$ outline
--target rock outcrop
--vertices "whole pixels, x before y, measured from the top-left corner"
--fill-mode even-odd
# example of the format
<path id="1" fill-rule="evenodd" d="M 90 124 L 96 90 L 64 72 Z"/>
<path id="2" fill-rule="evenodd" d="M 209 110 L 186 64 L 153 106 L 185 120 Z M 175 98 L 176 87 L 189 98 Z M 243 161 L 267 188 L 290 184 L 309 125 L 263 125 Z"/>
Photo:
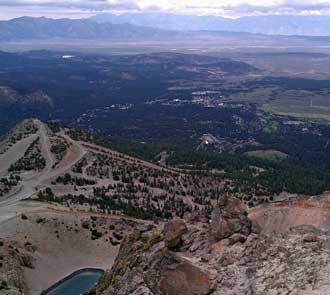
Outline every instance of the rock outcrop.
<path id="1" fill-rule="evenodd" d="M 225 195 L 220 201 L 216 207 L 212 214 L 211 229 L 211 233 L 214 239 L 217 241 L 227 238 L 235 234 L 239 234 L 244 236 L 248 236 L 251 232 L 252 227 L 252 223 L 247 216 L 247 210 L 244 204 L 239 200 L 235 198 L 231 198 Z"/>
<path id="2" fill-rule="evenodd" d="M 187 295 L 208 295 L 212 287 L 207 273 L 179 253 L 172 251 L 173 248 L 176 252 L 181 244 L 183 236 L 189 230 L 183 220 L 174 220 L 164 225 L 164 230 L 154 229 L 149 232 L 142 233 L 138 231 L 124 239 L 118 256 L 112 269 L 104 275 L 99 284 L 90 294 L 119 294 L 117 295 L 132 294 L 138 295 L 147 294 L 155 294 L 164 295 L 168 294 Z"/>
<path id="3" fill-rule="evenodd" d="M 216 295 L 280 295 L 284 294 L 295 295 L 319 295 L 328 294 L 329 290 L 328 278 L 330 274 L 330 238 L 327 233 L 311 226 L 297 226 L 284 233 L 268 236 L 258 234 L 258 226 L 247 217 L 245 208 L 241 202 L 236 199 L 224 198 L 214 212 L 211 224 L 204 222 L 185 222 L 181 220 L 172 221 L 164 226 L 164 229 L 156 228 L 146 232 L 137 231 L 132 235 L 125 238 L 113 268 L 104 275 L 99 285 L 90 292 L 94 295 L 203 295 L 209 294 Z"/>
<path id="4" fill-rule="evenodd" d="M 33 268 L 33 259 L 31 253 L 23 247 L 20 247 L 14 243 L 5 243 L 0 240 L 0 295 L 22 295 L 27 294 L 27 288 L 24 276 L 24 268 Z"/>
<path id="5" fill-rule="evenodd" d="M 173 261 L 175 266 L 162 271 L 160 274 L 161 279 L 159 289 L 160 294 L 166 294 L 189 295 L 187 294 L 196 295 L 203 295 L 209 294 L 211 288 L 210 284 L 210 280 L 207 274 L 202 271 L 201 269 L 186 261 L 175 260 L 177 261 Z"/>
<path id="6" fill-rule="evenodd" d="M 164 238 L 166 246 L 170 248 L 174 248 L 178 246 L 182 240 L 182 236 L 188 231 L 187 227 L 184 221 L 183 220 L 175 219 L 165 224 L 164 229 Z"/>

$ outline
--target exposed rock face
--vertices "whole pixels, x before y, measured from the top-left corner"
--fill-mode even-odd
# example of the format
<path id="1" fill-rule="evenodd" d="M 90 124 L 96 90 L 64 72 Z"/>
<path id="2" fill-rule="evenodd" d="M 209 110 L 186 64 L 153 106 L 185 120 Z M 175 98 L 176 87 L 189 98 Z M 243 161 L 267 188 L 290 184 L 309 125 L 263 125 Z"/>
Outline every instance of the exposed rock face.
<path id="1" fill-rule="evenodd" d="M 93 290 L 93 295 L 197 295 L 281 295 L 285 294 L 314 295 L 328 294 L 330 290 L 328 279 L 330 275 L 330 237 L 326 232 L 311 226 L 298 226 L 278 235 L 264 236 L 256 233 L 256 226 L 246 216 L 245 209 L 237 199 L 226 199 L 213 214 L 212 224 L 194 222 L 188 223 L 186 231 L 182 220 L 166 225 L 163 231 L 157 230 L 142 233 L 137 232 L 126 238 L 121 247 L 119 255 L 113 268 L 105 274 L 99 286 Z M 169 233 L 176 232 L 174 241 L 181 240 L 174 248 L 168 247 L 164 237 Z"/>
<path id="2" fill-rule="evenodd" d="M 235 198 L 230 198 L 225 195 L 220 201 L 218 205 L 214 211 L 212 215 L 211 230 L 212 235 L 217 242 L 221 240 L 229 237 L 235 234 L 240 234 L 246 236 L 250 234 L 252 226 L 251 222 L 247 216 L 246 206 L 239 200 Z"/>
<path id="3" fill-rule="evenodd" d="M 23 295 L 27 293 L 27 288 L 23 274 L 24 273 L 23 269 L 26 267 L 31 268 L 33 267 L 33 260 L 31 254 L 27 251 L 25 249 L 21 248 L 14 244 L 0 242 L 0 295 Z"/>
<path id="4" fill-rule="evenodd" d="M 262 233 L 269 235 L 277 234 L 288 231 L 291 227 L 300 226 L 312 226 L 316 229 L 326 231 L 330 231 L 330 193 L 326 193 L 320 196 L 304 197 L 300 196 L 290 198 L 274 204 L 264 204 L 249 210 L 249 217 L 252 219 L 257 221 L 262 227 Z"/>
<path id="5" fill-rule="evenodd" d="M 184 261 L 177 264 L 176 268 L 166 270 L 161 273 L 160 289 L 160 293 L 165 295 L 169 294 L 186 295 L 196 295 L 209 294 L 210 290 L 210 281 L 207 275 L 203 272 L 197 267 L 193 265 L 188 262 Z"/>
<path id="6" fill-rule="evenodd" d="M 156 230 L 146 233 L 142 233 L 137 231 L 123 241 L 119 254 L 112 269 L 104 275 L 98 287 L 92 290 L 90 294 L 116 294 L 120 295 L 129 294 L 150 294 L 169 295 L 173 294 L 182 295 L 204 295 L 209 294 L 211 287 L 210 280 L 207 273 L 177 253 L 170 250 L 174 247 L 179 247 L 182 236 L 188 231 L 185 221 L 179 220 L 173 220 L 164 226 L 163 232 Z"/>
<path id="7" fill-rule="evenodd" d="M 182 237 L 188 230 L 186 225 L 184 221 L 178 219 L 170 221 L 164 225 L 164 237 L 166 246 L 170 248 L 174 248 L 178 246 L 180 244 Z"/>

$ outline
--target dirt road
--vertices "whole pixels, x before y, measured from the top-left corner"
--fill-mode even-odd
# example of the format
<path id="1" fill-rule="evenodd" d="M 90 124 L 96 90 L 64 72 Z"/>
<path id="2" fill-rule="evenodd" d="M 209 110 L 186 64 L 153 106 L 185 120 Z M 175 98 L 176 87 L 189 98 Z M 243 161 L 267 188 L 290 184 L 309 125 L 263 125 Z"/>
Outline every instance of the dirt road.
<path id="1" fill-rule="evenodd" d="M 46 160 L 46 167 L 40 172 L 30 172 L 22 175 L 22 181 L 20 185 L 17 189 L 4 199 L 0 200 L 0 224 L 5 221 L 20 214 L 38 210 L 43 207 L 42 204 L 36 203 L 35 206 L 25 206 L 19 201 L 32 197 L 37 191 L 37 189 L 45 187 L 50 180 L 70 170 L 72 166 L 78 162 L 86 154 L 86 150 L 78 143 L 67 136 L 63 134 L 62 135 L 71 145 L 69 152 L 70 156 L 64 159 L 64 163 L 57 168 L 53 169 L 55 161 L 51 151 L 51 145 L 49 139 L 47 127 L 40 120 L 35 120 L 35 124 L 38 128 L 38 132 L 17 143 L 4 154 L 0 158 L 0 174 L 5 175 L 11 163 L 13 163 L 23 156 L 25 151 L 34 140 L 39 137 L 42 152 Z"/>

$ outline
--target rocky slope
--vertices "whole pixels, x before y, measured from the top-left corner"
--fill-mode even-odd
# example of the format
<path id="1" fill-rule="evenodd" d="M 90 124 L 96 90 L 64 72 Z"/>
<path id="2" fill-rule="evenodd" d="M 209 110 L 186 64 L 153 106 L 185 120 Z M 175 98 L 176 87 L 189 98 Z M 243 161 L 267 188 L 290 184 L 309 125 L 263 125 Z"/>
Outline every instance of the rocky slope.
<path id="1" fill-rule="evenodd" d="M 63 128 L 53 123 L 46 124 L 36 119 L 24 121 L 4 137 L 0 144 L 0 295 L 34 295 L 78 269 L 89 267 L 108 269 L 98 284 L 90 291 L 89 295 L 173 295 L 238 295 L 327 294 L 330 289 L 328 279 L 330 272 L 330 193 L 311 197 L 281 194 L 282 201 L 265 204 L 248 210 L 242 202 L 229 193 L 219 192 L 219 199 L 212 198 L 209 190 L 225 184 L 210 176 L 194 176 L 183 171 L 134 158 L 97 144 L 79 130 Z M 33 150 L 33 160 L 43 158 L 46 162 L 40 168 L 29 156 Z M 200 196 L 209 196 L 210 202 L 201 202 Z M 13 163 L 19 163 L 18 169 L 9 169 Z M 33 165 L 27 169 L 22 161 Z"/>
<path id="2" fill-rule="evenodd" d="M 6 242 L 0 241 L 0 295 L 22 295 L 26 294 L 28 288 L 23 273 L 23 269 L 25 268 L 34 269 L 34 264 L 32 254 L 35 250 L 31 244 L 25 244 L 23 247 L 16 242 Z"/>
<path id="3" fill-rule="evenodd" d="M 131 294 L 157 294 L 201 295 L 212 294 L 216 295 L 259 294 L 289 294 L 294 295 L 326 294 L 329 290 L 329 284 L 327 280 L 330 270 L 330 238 L 326 232 L 311 226 L 297 225 L 284 233 L 266 236 L 261 233 L 263 229 L 253 220 L 249 219 L 243 205 L 236 199 L 224 198 L 215 210 L 210 224 L 198 216 L 190 216 L 185 223 L 183 220 L 174 220 L 165 225 L 163 229 L 137 230 L 123 242 L 113 268 L 104 275 L 100 283 L 88 294 L 98 294 L 107 295 L 118 294 L 122 295 Z"/>

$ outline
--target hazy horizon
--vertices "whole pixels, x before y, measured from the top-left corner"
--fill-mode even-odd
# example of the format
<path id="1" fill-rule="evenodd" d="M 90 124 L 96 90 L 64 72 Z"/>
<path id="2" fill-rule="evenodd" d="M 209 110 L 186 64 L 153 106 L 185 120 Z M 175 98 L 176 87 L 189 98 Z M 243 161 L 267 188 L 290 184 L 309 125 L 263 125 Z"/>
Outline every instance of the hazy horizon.
<path id="1" fill-rule="evenodd" d="M 192 0 L 186 0 L 178 2 L 172 0 L 168 1 L 162 0 L 158 1 L 150 0 L 127 0 L 123 1 L 117 0 L 62 0 L 58 1 L 44 0 L 15 0 L 11 1 L 5 0 L 0 2 L 0 20 L 6 20 L 24 16 L 59 18 L 78 18 L 89 17 L 101 13 L 111 13 L 120 14 L 125 13 L 158 12 L 178 14 L 197 15 L 214 15 L 229 18 L 237 18 L 247 16 L 282 15 L 330 15 L 330 2 L 322 0 L 312 1 L 264 0 L 263 1 L 249 0 L 222 1 L 208 0 L 204 1 Z"/>

